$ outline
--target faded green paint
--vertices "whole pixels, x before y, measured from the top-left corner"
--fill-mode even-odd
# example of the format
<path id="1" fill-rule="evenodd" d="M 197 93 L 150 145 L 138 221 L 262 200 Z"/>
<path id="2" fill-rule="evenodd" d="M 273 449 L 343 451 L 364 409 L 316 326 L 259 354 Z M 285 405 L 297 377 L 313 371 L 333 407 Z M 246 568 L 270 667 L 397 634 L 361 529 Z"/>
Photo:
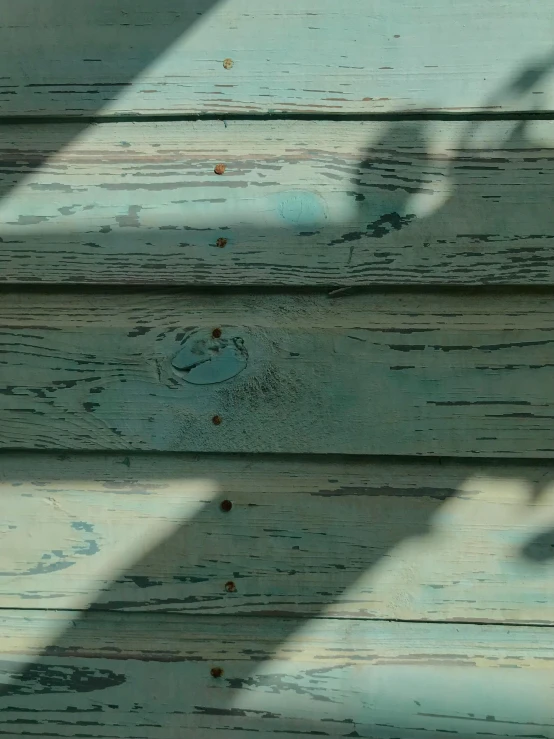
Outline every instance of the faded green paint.
<path id="1" fill-rule="evenodd" d="M 14 291 L 0 295 L 0 446 L 51 452 L 3 454 L 0 469 L 0 735 L 115 739 L 362 737 L 369 739 L 554 737 L 553 557 L 554 468 L 536 457 L 554 459 L 554 311 L 550 295 L 517 288 L 554 284 L 553 123 L 539 115 L 554 110 L 551 8 L 541 0 L 522 2 L 344 0 L 278 0 L 269 4 L 246 0 L 99 0 L 86 4 L 60 0 L 0 1 L 0 151 L 0 281 L 19 283 L 141 285 L 139 290 Z M 375 119 L 372 114 L 404 112 L 539 112 L 532 120 Z M 191 120 L 194 115 L 306 113 L 315 120 Z M 507 284 L 511 292 L 431 292 L 428 285 Z M 242 291 L 199 293 L 170 290 L 169 286 L 240 286 Z M 133 455 L 128 450 L 217 452 L 212 455 Z M 139 122 L 142 115 L 192 115 L 187 121 Z M 326 287 L 327 292 L 276 293 L 277 286 Z M 419 293 L 379 290 L 383 285 L 420 285 Z M 86 116 L 131 118 L 88 127 Z M 445 463 L 443 455 L 503 459 Z M 68 448 L 128 454 L 67 455 Z M 27 114 L 42 116 L 24 125 L 5 119 Z M 366 120 L 340 120 L 343 113 L 368 114 Z M 82 120 L 46 124 L 53 114 Z M 371 294 L 344 292 L 365 285 L 375 286 Z M 440 457 L 411 462 L 397 455 Z"/>
<path id="2" fill-rule="evenodd" d="M 554 182 L 554 121 L 483 121 L 349 121 L 271 121 L 108 123 L 92 126 L 81 136 L 79 124 L 9 125 L 0 127 L 3 173 L 0 189 L 0 281 L 18 282 L 130 284 L 315 286 L 401 284 L 528 284 L 554 284 L 554 215 L 549 198 Z M 224 176 L 214 174 L 214 163 L 226 161 Z M 122 151 L 119 142 L 123 137 L 129 145 Z"/>
<path id="3" fill-rule="evenodd" d="M 295 614 L 306 618 L 322 615 L 344 618 L 475 621 L 552 624 L 554 610 L 553 577 L 554 470 L 548 463 L 523 465 L 498 464 L 384 463 L 379 461 L 333 462 L 318 460 L 173 456 L 71 456 L 60 462 L 48 456 L 5 454 L 0 479 L 0 494 L 6 509 L 0 554 L 0 607 L 164 611 L 216 615 Z M 232 502 L 228 516 L 219 508 L 223 498 Z M 236 584 L 231 595 L 223 585 L 231 580 Z"/>
<path id="4" fill-rule="evenodd" d="M 553 724 L 554 652 L 545 628 L 466 625 L 381 623 L 357 621 L 237 618 L 207 619 L 161 616 L 90 614 L 78 619 L 78 613 L 31 613 L 23 621 L 19 613 L 3 611 L 0 618 L 0 662 L 6 687 L 0 699 L 0 729 L 10 733 L 23 729 L 42 736 L 50 728 L 65 737 L 92 731 L 97 738 L 138 736 L 154 739 L 180 736 L 188 732 L 202 739 L 218 736 L 295 738 L 306 733 L 339 738 L 350 735 L 374 739 L 433 737 L 444 732 L 470 739 L 486 734 L 497 739 L 527 736 L 551 737 Z"/>
<path id="5" fill-rule="evenodd" d="M 554 364 L 553 303 L 547 295 L 524 293 L 459 295 L 375 292 L 332 299 L 325 295 L 195 294 L 169 292 L 151 292 L 78 294 L 26 293 L 0 295 L 6 388 L 0 391 L 0 444 L 3 448 L 24 447 L 38 449 L 323 453 L 368 454 L 420 454 L 443 456 L 554 458 L 554 397 L 549 368 Z M 193 385 L 171 365 L 193 331 L 210 332 L 220 326 L 223 340 L 239 336 L 248 355 L 247 367 L 229 379 L 212 373 L 210 384 Z M 243 357 L 235 346 L 232 356 Z"/>
<path id="6" fill-rule="evenodd" d="M 477 111 L 549 110 L 553 108 L 551 7 L 542 0 L 488 0 L 485 7 L 480 1 L 408 0 L 396 3 L 373 0 L 345 0 L 338 9 L 335 0 L 301 0 L 265 4 L 255 0 L 191 0 L 185 4 L 172 0 L 152 4 L 149 0 L 98 0 L 85 6 L 57 0 L 20 0 L 16 3 L 3 2 L 3 27 L 0 31 L 0 67 L 2 71 L 2 109 L 3 115 L 85 115 L 202 114 L 300 112 L 314 115 L 403 111 Z M 120 137 L 122 149 L 128 138 Z"/>

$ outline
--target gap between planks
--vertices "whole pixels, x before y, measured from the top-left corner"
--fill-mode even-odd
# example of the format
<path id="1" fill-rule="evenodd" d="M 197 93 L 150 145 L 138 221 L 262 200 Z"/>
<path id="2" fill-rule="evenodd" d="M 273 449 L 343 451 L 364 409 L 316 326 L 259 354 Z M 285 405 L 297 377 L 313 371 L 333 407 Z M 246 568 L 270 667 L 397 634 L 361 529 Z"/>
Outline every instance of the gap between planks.
<path id="1" fill-rule="evenodd" d="M 359 617 L 350 616 L 346 617 L 313 615 L 308 619 L 312 622 L 330 622 L 337 621 L 342 623 L 355 622 L 390 625 L 395 624 L 406 624 L 436 626 L 446 625 L 450 626 L 458 624 L 465 626 L 488 627 L 493 628 L 497 627 L 545 629 L 554 629 L 554 623 L 543 623 L 519 621 L 472 620 L 468 619 L 454 621 L 450 620 L 426 619 Z M 120 614 L 124 618 L 140 615 L 155 621 L 164 616 L 171 615 L 186 620 L 198 619 L 197 615 L 184 612 L 146 611 L 142 612 L 126 611 L 115 611 L 111 609 L 96 608 L 89 610 L 79 610 L 55 607 L 55 613 L 64 614 L 72 614 L 72 619 L 80 618 L 89 613 L 99 614 L 100 619 L 102 614 Z M 258 620 L 279 619 L 285 622 L 303 622 L 302 618 L 296 615 L 282 615 L 277 611 L 275 615 L 265 614 L 260 615 L 244 613 L 235 617 L 244 620 L 251 619 Z M 0 612 L 20 614 L 25 618 L 25 614 L 46 614 L 53 611 L 47 608 L 8 607 L 0 606 Z M 227 623 L 230 616 L 206 613 L 201 615 L 201 619 L 212 620 Z"/>

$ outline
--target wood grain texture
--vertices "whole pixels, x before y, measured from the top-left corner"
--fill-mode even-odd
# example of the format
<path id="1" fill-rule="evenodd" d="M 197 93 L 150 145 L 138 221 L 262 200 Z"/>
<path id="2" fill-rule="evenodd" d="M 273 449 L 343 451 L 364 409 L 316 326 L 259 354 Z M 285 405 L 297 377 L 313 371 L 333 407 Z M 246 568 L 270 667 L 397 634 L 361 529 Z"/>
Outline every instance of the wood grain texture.
<path id="1" fill-rule="evenodd" d="M 1 102 L 2 115 L 76 115 L 304 112 L 315 113 L 376 113 L 400 110 L 473 111 L 551 110 L 554 102 L 554 86 L 550 72 L 552 65 L 552 20 L 549 5 L 541 0 L 488 0 L 486 6 L 475 0 L 386 3 L 382 0 L 346 0 L 339 8 L 333 0 L 280 0 L 268 5 L 251 0 L 190 0 L 186 4 L 177 0 L 99 0 L 85 5 L 63 0 L 3 0 L 0 34 Z"/>
<path id="2" fill-rule="evenodd" d="M 446 455 L 450 456 L 554 457 L 554 392 L 552 386 L 554 303 L 550 297 L 530 293 L 488 294 L 371 293 L 332 299 L 325 295 L 194 294 L 176 291 L 87 293 L 9 292 L 0 296 L 2 374 L 0 446 L 13 449 L 134 450 Z"/>
<path id="3" fill-rule="evenodd" d="M 321 619 L 304 622 L 293 619 L 219 618 L 101 614 L 56 613 L 3 611 L 0 616 L 0 650 L 1 662 L 0 729 L 9 736 L 100 737 L 140 737 L 148 739 L 178 739 L 189 732 L 200 739 L 216 736 L 296 738 L 305 735 L 378 739 L 411 739 L 447 733 L 471 739 L 485 735 L 498 739 L 530 736 L 550 739 L 553 735 L 554 655 L 551 628 L 431 624 L 378 623 Z M 219 678 L 210 676 L 213 669 L 223 670 Z"/>
<path id="4" fill-rule="evenodd" d="M 247 121 L 208 122 L 112 123 L 91 126 L 83 133 L 78 124 L 0 126 L 3 177 L 0 186 L 0 282 L 228 285 L 503 284 L 554 284 L 554 213 L 550 203 L 554 180 L 554 122 L 349 122 Z M 218 162 L 227 166 L 222 177 L 213 172 Z"/>
<path id="5" fill-rule="evenodd" d="M 4 510 L 0 546 L 0 608 L 75 609 L 172 611 L 210 615 L 262 614 L 354 618 L 554 624 L 554 468 L 551 464 L 516 465 L 503 461 L 496 464 L 346 460 L 338 461 L 290 458 L 155 456 L 59 456 L 21 453 L 4 455 L 0 472 L 0 498 Z M 221 510 L 222 500 L 231 502 L 231 511 Z"/>

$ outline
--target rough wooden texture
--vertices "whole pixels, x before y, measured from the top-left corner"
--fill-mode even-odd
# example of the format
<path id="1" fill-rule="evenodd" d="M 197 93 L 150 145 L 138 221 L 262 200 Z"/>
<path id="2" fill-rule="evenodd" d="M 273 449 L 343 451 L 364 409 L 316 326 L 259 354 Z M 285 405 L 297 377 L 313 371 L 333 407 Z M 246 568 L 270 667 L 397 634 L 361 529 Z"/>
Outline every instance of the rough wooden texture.
<path id="1" fill-rule="evenodd" d="M 76 124 L 0 126 L 3 175 L 0 191 L 0 282 L 37 282 L 262 285 L 465 284 L 498 283 L 523 284 L 554 284 L 554 212 L 550 204 L 554 180 L 554 121 L 465 123 L 459 122 L 227 122 L 110 123 L 90 126 L 82 136 Z M 220 177 L 213 172 L 219 162 L 227 167 Z"/>
<path id="2" fill-rule="evenodd" d="M 213 0 L 97 0 L 93 3 L 75 3 L 67 0 L 1 0 L 0 54 L 2 115 L 71 115 L 304 112 L 315 113 L 376 113 L 400 110 L 471 111 L 551 110 L 554 103 L 551 7 L 542 0 L 488 0 L 485 6 L 478 0 L 404 0 L 400 3 L 386 3 L 381 0 L 345 0 L 339 7 L 334 0 L 281 0 L 268 4 L 252 0 L 217 2 Z"/>
<path id="3" fill-rule="evenodd" d="M 295 739 L 300 736 L 363 737 L 370 739 L 413 739 L 448 734 L 467 739 L 521 737 L 552 738 L 554 723 L 554 654 L 551 630 L 546 628 L 434 624 L 379 623 L 333 620 L 298 621 L 294 619 L 269 621 L 250 617 L 202 619 L 173 616 L 90 614 L 80 621 L 78 613 L 26 613 L 3 611 L 0 617 L 0 649 L 1 661 L 0 730 L 10 736 L 179 738 L 188 735 L 204 739 L 216 736 L 246 739 L 253 736 Z M 210 674 L 214 668 L 224 671 L 218 679 Z"/>
<path id="4" fill-rule="evenodd" d="M 5 448 L 94 450 L 98 449 L 235 452 L 291 452 L 526 457 L 554 457 L 554 388 L 550 379 L 554 356 L 554 303 L 550 297 L 530 293 L 488 294 L 371 293 L 332 298 L 325 295 L 193 294 L 176 291 L 87 293 L 7 292 L 0 296 L 1 366 L 0 445 Z"/>
<path id="5" fill-rule="evenodd" d="M 344 460 L 293 459 L 160 456 L 63 456 L 16 454 L 4 456 L 0 473 L 0 498 L 4 510 L 0 551 L 0 607 L 172 611 L 213 615 L 262 614 L 446 621 L 451 620 L 552 624 L 554 611 L 554 466 L 548 465 L 415 463 Z M 231 511 L 222 511 L 221 501 L 231 501 Z"/>

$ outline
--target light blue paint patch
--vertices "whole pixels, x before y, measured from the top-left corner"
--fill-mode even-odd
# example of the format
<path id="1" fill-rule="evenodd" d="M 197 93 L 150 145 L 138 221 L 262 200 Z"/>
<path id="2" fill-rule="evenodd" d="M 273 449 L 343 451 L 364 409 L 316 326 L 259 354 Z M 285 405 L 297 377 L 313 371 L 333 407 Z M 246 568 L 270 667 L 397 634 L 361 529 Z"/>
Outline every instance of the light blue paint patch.
<path id="1" fill-rule="evenodd" d="M 94 529 L 93 525 L 89 523 L 81 521 L 77 521 L 79 522 L 72 522 L 71 525 L 73 529 L 85 531 L 89 533 L 92 533 Z"/>
<path id="2" fill-rule="evenodd" d="M 269 202 L 274 201 L 274 207 L 280 222 L 287 227 L 294 228 L 311 229 L 323 226 L 328 219 L 326 204 L 320 196 L 310 191 L 295 190 L 269 197 Z"/>
<path id="3" fill-rule="evenodd" d="M 205 385 L 223 382 L 234 377 L 244 370 L 248 362 L 248 354 L 241 337 L 235 336 L 226 336 L 224 330 L 220 338 L 214 338 L 212 334 L 203 330 L 199 330 L 188 336 L 181 349 L 172 361 L 172 366 L 179 372 L 179 376 L 190 384 Z"/>

